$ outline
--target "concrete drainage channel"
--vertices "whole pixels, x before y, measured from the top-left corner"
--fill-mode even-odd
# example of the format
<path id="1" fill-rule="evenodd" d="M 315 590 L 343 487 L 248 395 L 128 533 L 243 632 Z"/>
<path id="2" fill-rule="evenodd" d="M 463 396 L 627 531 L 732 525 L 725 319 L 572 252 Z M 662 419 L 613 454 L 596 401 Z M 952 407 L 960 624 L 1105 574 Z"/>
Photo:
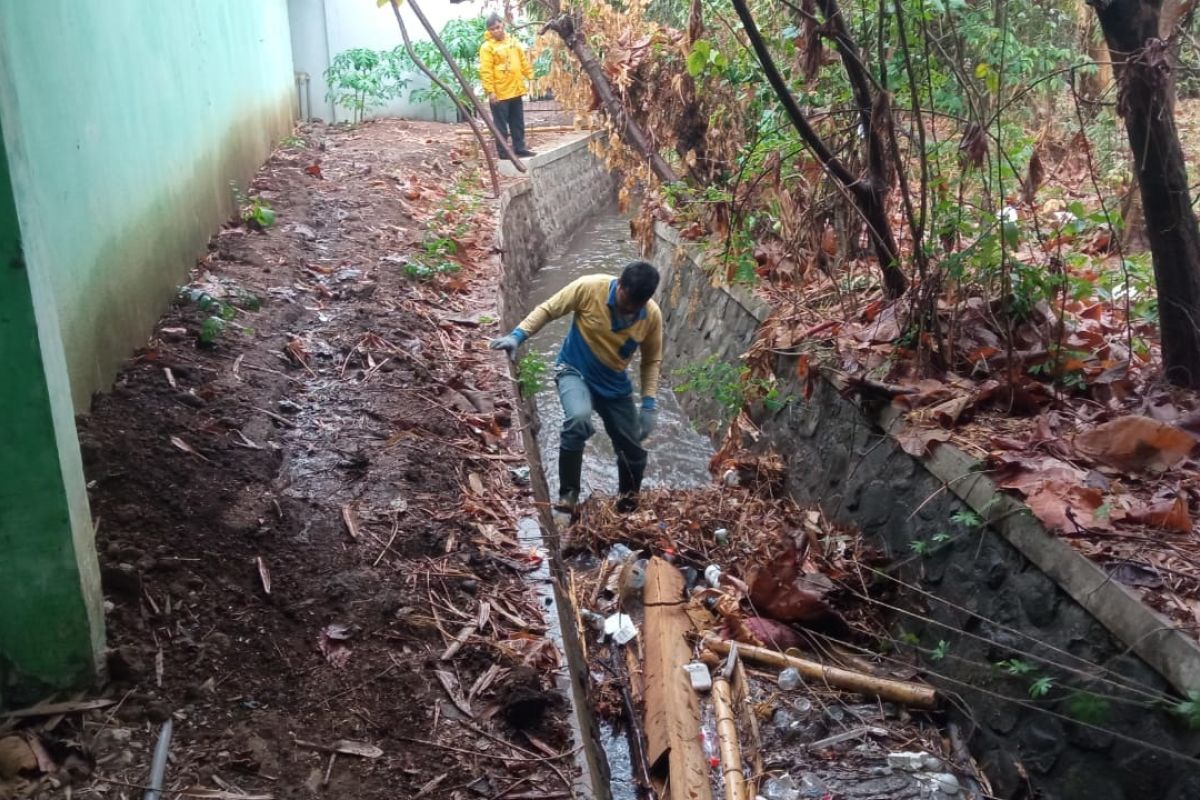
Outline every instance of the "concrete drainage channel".
<path id="1" fill-rule="evenodd" d="M 924 462 L 905 454 L 886 432 L 901 423 L 888 415 L 877 416 L 844 398 L 833 384 L 820 380 L 810 398 L 764 416 L 759 446 L 783 454 L 788 463 L 787 492 L 799 502 L 818 504 L 831 519 L 859 528 L 898 563 L 892 613 L 896 627 L 924 654 L 928 678 L 950 702 L 948 714 L 992 784 L 990 796 L 1110 800 L 1181 800 L 1200 797 L 1200 737 L 1168 709 L 1200 684 L 1200 650 L 1190 636 L 1170 629 L 1128 593 L 1095 575 L 1095 567 L 1054 537 L 1029 529 L 1028 515 L 1022 515 L 946 447 Z M 501 320 L 507 330 L 529 310 L 537 272 L 547 257 L 610 202 L 615 184 L 581 138 L 531 160 L 529 177 L 507 190 L 501 202 L 501 242 L 506 275 Z M 652 258 L 665 276 L 659 295 L 666 322 L 666 373 L 714 355 L 731 364 L 750 345 L 768 310 L 749 296 L 712 285 L 701 267 L 702 257 L 663 225 Z M 568 665 L 567 691 L 574 702 L 582 772 L 581 796 L 612 798 L 602 736 L 587 701 L 588 669 L 565 598 L 560 595 L 565 573 L 554 532 L 544 541 L 550 554 L 548 599 L 564 618 L 557 630 Z M 521 411 L 535 494 L 542 503 L 550 499 L 537 437 L 539 411 L 527 401 Z M 704 481 L 691 465 L 706 458 L 703 442 L 687 442 L 665 481 L 675 488 Z M 804 397 L 788 357 L 776 368 L 785 396 Z M 683 409 L 699 418 L 712 418 L 711 400 L 686 395 Z M 945 544 L 914 560 L 912 544 L 948 534 Z M 541 348 L 558 344 L 555 335 L 543 332 Z M 615 271 L 619 263 L 598 264 L 593 271 Z M 539 535 L 525 524 L 522 536 Z"/>

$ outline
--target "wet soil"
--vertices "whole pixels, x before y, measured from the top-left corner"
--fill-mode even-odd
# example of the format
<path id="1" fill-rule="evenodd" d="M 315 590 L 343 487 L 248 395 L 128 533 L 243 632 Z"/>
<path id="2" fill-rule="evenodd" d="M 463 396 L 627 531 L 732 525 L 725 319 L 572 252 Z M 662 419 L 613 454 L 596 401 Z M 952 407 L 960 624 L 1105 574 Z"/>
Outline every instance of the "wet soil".
<path id="1" fill-rule="evenodd" d="M 488 200 L 477 165 L 450 126 L 386 120 L 349 130 L 304 126 L 257 174 L 248 193 L 269 203 L 278 220 L 264 231 L 232 222 L 213 238 L 185 293 L 78 426 L 104 578 L 114 709 L 95 713 L 76 733 L 98 753 L 97 784 L 109 796 L 140 796 L 159 722 L 176 720 L 168 788 L 199 787 L 286 797 L 491 797 L 568 791 L 572 767 L 565 701 L 551 688 L 561 657 L 546 637 L 542 609 L 524 577 L 542 558 L 516 541 L 516 520 L 533 512 L 531 494 L 516 469 L 523 461 L 510 381 L 502 360 L 485 348 L 495 331 L 498 260 L 493 247 L 495 201 Z M 379 758 L 331 756 L 302 742 L 328 746 L 340 739 L 371 743 L 384 751 Z"/>

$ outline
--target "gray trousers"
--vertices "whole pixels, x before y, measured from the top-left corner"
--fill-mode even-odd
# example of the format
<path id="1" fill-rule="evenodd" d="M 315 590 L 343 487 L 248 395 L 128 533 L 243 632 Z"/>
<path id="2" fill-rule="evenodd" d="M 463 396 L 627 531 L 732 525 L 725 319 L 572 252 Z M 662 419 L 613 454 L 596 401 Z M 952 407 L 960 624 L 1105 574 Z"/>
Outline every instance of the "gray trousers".
<path id="1" fill-rule="evenodd" d="M 616 452 L 619 466 L 627 469 L 636 475 L 639 483 L 647 462 L 647 452 L 637 439 L 640 429 L 640 418 L 632 395 L 615 399 L 605 398 L 591 391 L 578 369 L 559 362 L 555 367 L 555 379 L 564 417 L 559 445 L 564 451 L 583 451 L 587 441 L 596 431 L 592 423 L 593 410 L 599 414 Z"/>

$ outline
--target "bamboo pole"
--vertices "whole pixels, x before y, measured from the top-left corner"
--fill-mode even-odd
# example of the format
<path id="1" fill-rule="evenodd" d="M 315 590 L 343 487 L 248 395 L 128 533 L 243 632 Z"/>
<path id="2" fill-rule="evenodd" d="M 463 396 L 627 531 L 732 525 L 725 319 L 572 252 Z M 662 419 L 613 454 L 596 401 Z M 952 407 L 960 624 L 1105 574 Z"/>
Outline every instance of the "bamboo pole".
<path id="1" fill-rule="evenodd" d="M 747 800 L 746 788 L 736 722 L 735 721 L 729 680 L 723 675 L 719 675 L 713 680 L 712 697 L 717 719 L 717 731 L 722 771 L 724 776 L 725 800 Z"/>
<path id="2" fill-rule="evenodd" d="M 740 657 L 764 664 L 781 668 L 793 667 L 805 678 L 824 682 L 833 687 L 881 698 L 917 708 L 930 709 L 937 707 L 937 695 L 932 687 L 911 682 L 882 678 L 783 654 L 766 648 L 746 645 L 738 643 L 737 648 Z M 710 634 L 703 638 L 704 645 L 723 655 L 728 653 L 731 643 Z"/>

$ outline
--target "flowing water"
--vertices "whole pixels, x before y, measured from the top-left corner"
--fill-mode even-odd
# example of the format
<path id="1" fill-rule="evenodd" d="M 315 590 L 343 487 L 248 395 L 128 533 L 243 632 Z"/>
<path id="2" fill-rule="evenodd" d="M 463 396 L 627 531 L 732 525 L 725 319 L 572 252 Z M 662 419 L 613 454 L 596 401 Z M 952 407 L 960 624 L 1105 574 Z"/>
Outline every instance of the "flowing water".
<path id="1" fill-rule="evenodd" d="M 530 310 L 578 277 L 599 273 L 617 275 L 625 264 L 639 258 L 636 244 L 630 240 L 628 221 L 612 209 L 599 214 L 578 230 L 563 252 L 553 255 L 535 276 L 527 306 Z M 713 450 L 708 439 L 694 430 L 671 389 L 671 375 L 663 373 L 658 396 L 658 426 L 645 443 L 650 455 L 643 488 L 687 488 L 705 485 L 711 480 L 706 467 Z M 557 495 L 557 472 L 559 433 L 563 416 L 551 375 L 547 375 L 546 386 L 536 397 L 541 426 L 537 439 L 552 498 Z M 598 433 L 588 442 L 583 467 L 582 494 L 615 495 L 617 487 L 615 452 L 598 416 L 593 419 Z M 600 743 L 609 761 L 611 794 L 614 800 L 633 800 L 637 797 L 625 736 L 602 722 Z M 539 354 L 552 366 L 571 323 L 569 316 L 549 323 L 528 345 L 529 350 Z M 630 374 L 640 398 L 640 356 L 630 367 Z"/>
<path id="2" fill-rule="evenodd" d="M 637 246 L 629 237 L 629 222 L 613 209 L 596 216 L 578 230 L 564 251 L 551 257 L 534 278 L 528 308 L 532 308 L 578 277 L 600 273 L 617 276 L 624 265 L 639 258 Z M 649 453 L 649 461 L 643 486 L 648 489 L 665 487 L 688 488 L 706 485 L 710 480 L 706 467 L 713 450 L 707 438 L 696 432 L 681 409 L 671 388 L 671 375 L 664 372 L 658 395 L 658 426 L 645 443 Z M 582 494 L 615 495 L 617 487 L 615 452 L 597 414 L 593 420 L 598 432 L 588 443 L 584 461 Z M 539 446 L 552 497 L 557 496 L 558 437 L 563 415 L 549 370 L 545 388 L 536 396 L 540 421 Z M 559 347 L 570 326 L 570 315 L 547 325 L 527 346 L 543 356 L 549 366 L 557 358 Z M 628 369 L 640 398 L 640 355 Z"/>

